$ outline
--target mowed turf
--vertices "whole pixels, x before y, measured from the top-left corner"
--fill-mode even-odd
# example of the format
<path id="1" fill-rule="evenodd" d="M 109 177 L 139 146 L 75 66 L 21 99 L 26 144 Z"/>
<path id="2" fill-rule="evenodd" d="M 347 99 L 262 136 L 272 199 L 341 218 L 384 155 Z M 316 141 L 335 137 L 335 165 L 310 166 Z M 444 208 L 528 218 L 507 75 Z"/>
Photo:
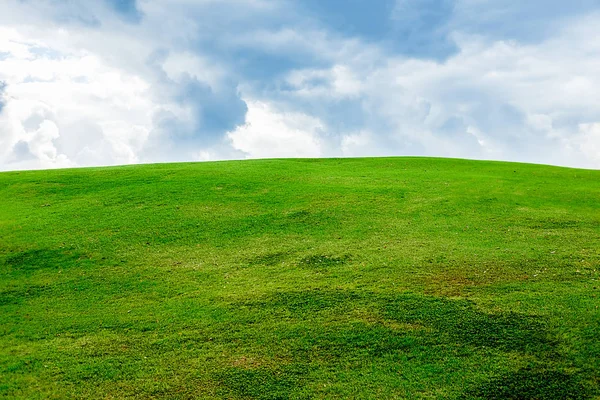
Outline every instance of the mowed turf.
<path id="1" fill-rule="evenodd" d="M 381 158 L 373 159 L 281 160 L 130 166 L 125 167 L 1 173 L 0 182 L 0 398 L 148 398 L 307 399 L 311 398 L 588 399 L 600 397 L 600 172 L 535 165 L 426 158 Z"/>

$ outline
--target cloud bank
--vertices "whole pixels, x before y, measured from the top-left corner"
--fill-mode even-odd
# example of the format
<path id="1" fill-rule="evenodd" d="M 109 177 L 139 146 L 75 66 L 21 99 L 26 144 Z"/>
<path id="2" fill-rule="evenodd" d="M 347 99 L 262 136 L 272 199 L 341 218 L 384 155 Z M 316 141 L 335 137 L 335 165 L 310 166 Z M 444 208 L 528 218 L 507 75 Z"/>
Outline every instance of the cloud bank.
<path id="1" fill-rule="evenodd" d="M 5 0 L 0 5 L 0 169 L 6 170 L 156 162 L 281 157 L 416 155 L 511 160 L 600 169 L 600 43 L 597 38 L 600 10 L 596 2 L 489 0 L 383 0 L 377 3 L 358 0 L 305 1 L 281 0 L 151 0 L 129 1 Z"/>

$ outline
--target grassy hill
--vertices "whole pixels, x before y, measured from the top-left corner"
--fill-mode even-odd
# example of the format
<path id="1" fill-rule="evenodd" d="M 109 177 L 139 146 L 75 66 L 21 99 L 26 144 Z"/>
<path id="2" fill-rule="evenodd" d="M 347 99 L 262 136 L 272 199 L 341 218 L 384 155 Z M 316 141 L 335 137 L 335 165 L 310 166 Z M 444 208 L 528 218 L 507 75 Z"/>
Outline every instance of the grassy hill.
<path id="1" fill-rule="evenodd" d="M 0 173 L 0 398 L 229 398 L 233 399 L 384 398 L 580 399 L 600 397 L 600 171 L 507 163 L 418 158 L 383 158 L 375 159 L 281 160 L 153 165 L 67 170 Z"/>

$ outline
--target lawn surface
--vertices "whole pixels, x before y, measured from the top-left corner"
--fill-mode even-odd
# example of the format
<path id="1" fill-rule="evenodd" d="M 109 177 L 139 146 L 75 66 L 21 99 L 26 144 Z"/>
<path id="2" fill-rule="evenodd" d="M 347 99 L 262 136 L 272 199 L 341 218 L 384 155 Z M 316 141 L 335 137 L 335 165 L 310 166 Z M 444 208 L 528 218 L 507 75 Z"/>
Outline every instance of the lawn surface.
<path id="1" fill-rule="evenodd" d="M 600 172 L 535 165 L 426 158 L 381 158 L 377 159 L 280 160 L 132 166 L 125 167 L 0 173 L 0 398 L 154 398 L 307 399 L 311 398 L 600 399 Z"/>

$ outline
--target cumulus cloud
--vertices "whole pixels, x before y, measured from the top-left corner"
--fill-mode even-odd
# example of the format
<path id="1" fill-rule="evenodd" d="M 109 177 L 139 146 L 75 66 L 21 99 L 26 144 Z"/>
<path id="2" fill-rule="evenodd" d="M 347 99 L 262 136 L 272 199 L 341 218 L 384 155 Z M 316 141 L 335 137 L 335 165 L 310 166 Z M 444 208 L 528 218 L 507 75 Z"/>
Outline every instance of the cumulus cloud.
<path id="1" fill-rule="evenodd" d="M 173 0 L 80 1 L 7 0 L 0 4 L 0 169 L 41 168 L 147 162 L 269 157 L 403 155 L 422 155 L 513 160 L 600 168 L 598 153 L 600 47 L 595 39 L 600 13 L 596 1 L 586 0 L 572 4 L 558 1 L 474 0 L 387 0 L 375 3 L 361 1 Z"/>
<path id="2" fill-rule="evenodd" d="M 247 123 L 228 134 L 228 138 L 234 148 L 244 152 L 248 157 L 255 158 L 282 157 L 322 157 L 325 153 L 325 146 L 323 142 L 324 135 L 322 122 L 315 118 L 302 113 L 290 112 L 279 112 L 268 104 L 256 101 L 248 101 Z"/>
<path id="3" fill-rule="evenodd" d="M 373 67 L 340 58 L 340 63 L 328 68 L 294 70 L 286 75 L 275 90 L 265 90 L 264 98 L 276 98 L 291 109 L 295 108 L 322 119 L 328 133 L 337 133 L 341 154 L 404 154 L 486 158 L 536 162 L 587 167 L 599 167 L 594 151 L 583 151 L 579 144 L 585 137 L 593 141 L 589 133 L 582 134 L 582 123 L 596 123 L 600 118 L 600 81 L 597 76 L 600 60 L 597 43 L 592 32 L 600 23 L 600 14 L 590 14 L 563 24 L 553 35 L 538 43 L 521 42 L 456 32 L 452 36 L 458 52 L 443 60 L 384 54 L 385 62 Z M 344 123 L 344 117 L 353 122 L 350 126 Z M 340 115 L 340 107 L 350 112 Z"/>
<path id="4" fill-rule="evenodd" d="M 186 50 L 173 47 L 151 37 L 136 37 L 135 32 L 153 29 L 138 20 L 134 26 L 129 17 L 123 20 L 111 18 L 110 6 L 120 13 L 133 11 L 107 1 L 108 8 L 91 5 L 91 9 L 73 8 L 68 14 L 74 22 L 65 23 L 56 9 L 51 13 L 59 22 L 45 21 L 42 15 L 36 15 L 33 5 L 46 9 L 43 2 L 13 3 L 12 17 L 25 22 L 23 26 L 8 26 L 0 30 L 0 48 L 8 50 L 0 62 L 0 78 L 8 83 L 5 95 L 10 99 L 2 113 L 2 129 L 0 133 L 5 150 L 2 162 L 4 169 L 60 167 L 68 165 L 99 165 L 189 159 L 198 149 L 193 147 L 213 145 L 227 131 L 244 122 L 246 107 L 237 94 L 237 84 L 216 65 Z M 56 130 L 53 135 L 32 135 L 26 122 L 36 118 L 40 108 L 46 109 L 46 120 L 55 124 Z M 38 141 L 43 141 L 46 147 L 52 145 L 56 153 L 27 152 L 32 155 L 24 158 L 13 153 L 27 145 L 35 148 Z"/>
<path id="5" fill-rule="evenodd" d="M 5 162 L 9 168 L 11 161 L 19 162 L 19 167 L 55 167 L 138 162 L 136 151 L 150 128 L 152 105 L 147 96 L 149 85 L 142 78 L 110 66 L 97 56 L 84 50 L 60 51 L 50 47 L 41 39 L 32 40 L 13 29 L 1 29 L 0 36 L 2 47 L 11 49 L 10 55 L 0 62 L 1 73 L 7 82 L 6 94 L 9 98 L 0 116 L 2 123 L 1 138 L 5 149 L 14 148 L 18 144 L 22 150 L 25 142 L 34 158 L 20 159 L 5 150 Z"/>

